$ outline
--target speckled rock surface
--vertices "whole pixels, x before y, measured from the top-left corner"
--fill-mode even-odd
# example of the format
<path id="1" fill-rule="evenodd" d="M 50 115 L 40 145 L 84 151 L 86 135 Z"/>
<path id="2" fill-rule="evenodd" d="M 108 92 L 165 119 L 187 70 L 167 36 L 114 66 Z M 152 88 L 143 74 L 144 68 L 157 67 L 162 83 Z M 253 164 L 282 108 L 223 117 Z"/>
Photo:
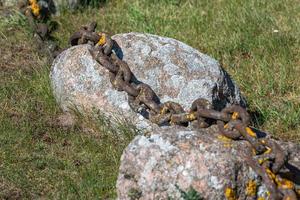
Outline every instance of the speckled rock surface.
<path id="1" fill-rule="evenodd" d="M 253 179 L 258 186 L 258 196 L 263 197 L 267 197 L 266 188 L 261 182 L 256 174 L 244 161 L 242 154 L 245 150 L 244 146 L 246 142 L 229 140 L 218 136 L 217 127 L 213 126 L 208 129 L 201 129 L 197 131 L 178 127 L 166 127 L 158 129 L 150 136 L 137 136 L 123 152 L 117 185 L 118 199 L 122 200 L 133 199 L 147 200 L 168 199 L 182 199 L 180 190 L 187 192 L 192 188 L 197 191 L 199 195 L 205 199 L 217 200 L 221 200 L 225 199 L 224 192 L 226 188 L 232 188 L 235 192 L 239 200 L 247 199 L 246 193 L 247 183 Z M 291 159 L 288 167 L 295 170 L 290 175 L 299 185 L 300 175 L 300 150 L 299 145 L 282 143 L 287 148 L 292 152 Z"/>
<path id="2" fill-rule="evenodd" d="M 126 61 L 138 80 L 150 85 L 160 98 L 161 102 L 171 100 L 182 104 L 185 109 L 188 110 L 192 102 L 196 99 L 200 97 L 207 99 L 219 108 L 226 106 L 228 104 L 238 104 L 245 105 L 238 88 L 220 66 L 217 61 L 185 44 L 173 39 L 161 37 L 153 35 L 136 33 L 114 35 L 113 38 L 121 48 L 114 49 L 118 56 Z M 102 111 L 106 114 L 110 114 L 116 113 L 123 117 L 132 121 L 138 128 L 147 129 L 151 129 L 152 125 L 140 115 L 132 112 L 127 102 L 127 96 L 125 92 L 119 92 L 113 89 L 110 82 L 107 70 L 94 61 L 88 50 L 89 45 L 82 45 L 73 47 L 63 52 L 53 63 L 51 73 L 51 77 L 52 87 L 57 101 L 64 110 L 68 110 L 69 106 L 89 108 L 93 107 Z"/>

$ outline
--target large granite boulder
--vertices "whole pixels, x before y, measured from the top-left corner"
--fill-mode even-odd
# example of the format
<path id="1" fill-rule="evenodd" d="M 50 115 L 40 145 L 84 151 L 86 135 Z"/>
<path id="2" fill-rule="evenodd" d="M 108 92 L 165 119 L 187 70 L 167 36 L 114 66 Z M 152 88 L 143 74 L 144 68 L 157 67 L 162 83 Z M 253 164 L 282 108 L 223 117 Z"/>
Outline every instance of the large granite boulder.
<path id="1" fill-rule="evenodd" d="M 267 189 L 255 172 L 247 165 L 243 156 L 247 148 L 245 148 L 246 141 L 235 141 L 219 136 L 217 126 L 213 126 L 207 129 L 191 130 L 187 128 L 179 127 L 166 127 L 157 129 L 149 136 L 138 135 L 123 152 L 117 185 L 118 200 L 130 200 L 135 199 L 146 200 L 169 199 L 186 199 L 183 195 L 194 194 L 192 199 L 222 200 L 227 199 L 235 199 L 244 200 L 256 199 L 260 197 L 267 200 L 268 194 Z M 294 181 L 300 190 L 300 146 L 295 144 L 290 143 L 278 142 L 291 153 L 289 162 L 281 172 L 281 175 Z M 236 198 L 225 198 L 225 191 L 230 196 L 229 191 L 233 191 Z M 288 168 L 292 172 L 287 172 Z"/>
<path id="2" fill-rule="evenodd" d="M 230 78 L 228 74 L 224 71 L 216 60 L 177 40 L 148 34 L 133 33 L 113 35 L 113 38 L 119 46 L 114 49 L 118 56 L 126 61 L 138 80 L 150 85 L 156 93 L 162 102 L 170 100 L 180 103 L 187 111 L 190 107 L 191 103 L 196 99 L 200 97 L 205 98 L 215 105 L 215 108 L 220 109 L 230 104 L 239 104 L 244 106 L 245 102 L 238 88 Z M 51 71 L 51 82 L 54 94 L 57 101 L 63 110 L 67 111 L 74 106 L 81 111 L 88 112 L 91 108 L 95 108 L 110 116 L 119 116 L 129 120 L 139 128 L 151 130 L 154 127 L 141 115 L 133 112 L 129 106 L 127 100 L 127 94 L 124 92 L 119 92 L 112 88 L 109 78 L 108 71 L 94 60 L 89 51 L 89 45 L 81 45 L 70 48 L 59 55 L 53 63 Z"/>

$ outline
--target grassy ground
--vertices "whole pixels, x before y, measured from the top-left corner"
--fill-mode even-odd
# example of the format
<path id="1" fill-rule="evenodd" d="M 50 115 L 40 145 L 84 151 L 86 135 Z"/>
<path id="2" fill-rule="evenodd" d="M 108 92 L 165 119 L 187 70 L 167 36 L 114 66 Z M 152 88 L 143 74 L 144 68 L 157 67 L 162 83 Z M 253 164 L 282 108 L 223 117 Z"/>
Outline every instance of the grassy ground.
<path id="1" fill-rule="evenodd" d="M 55 35 L 62 47 L 67 45 L 68 36 L 82 25 L 96 19 L 99 25 L 98 29 L 112 34 L 131 31 L 151 33 L 178 39 L 217 59 L 237 82 L 248 101 L 250 110 L 254 113 L 253 118 L 255 126 L 285 140 L 300 142 L 300 84 L 298 78 L 300 74 L 300 6 L 298 0 L 279 1 L 253 0 L 249 1 L 231 0 L 200 1 L 196 0 L 117 0 L 109 1 L 100 8 L 88 8 L 75 12 L 64 11 L 56 19 L 60 25 L 60 29 Z M 130 127 L 110 127 L 103 121 L 90 122 L 90 118 L 83 117 L 74 127 L 63 128 L 56 120 L 61 113 L 54 100 L 49 83 L 49 66 L 45 57 L 37 52 L 25 19 L 16 14 L 9 18 L 0 17 L 0 109 L 0 198 L 10 197 L 35 198 L 39 197 L 64 199 L 111 198 L 115 196 L 115 182 L 121 153 L 134 134 Z M 127 134 L 119 138 L 119 132 Z"/>

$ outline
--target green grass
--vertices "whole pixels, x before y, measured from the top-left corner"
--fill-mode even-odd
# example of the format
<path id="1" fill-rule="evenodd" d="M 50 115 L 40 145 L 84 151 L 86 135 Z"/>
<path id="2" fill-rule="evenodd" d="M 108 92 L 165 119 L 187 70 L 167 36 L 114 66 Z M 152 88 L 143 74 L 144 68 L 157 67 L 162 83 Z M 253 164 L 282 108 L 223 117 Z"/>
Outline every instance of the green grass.
<path id="1" fill-rule="evenodd" d="M 249 109 L 253 113 L 253 121 L 256 127 L 265 130 L 282 139 L 300 143 L 300 80 L 300 14 L 300 3 L 296 0 L 279 1 L 253 0 L 246 1 L 236 0 L 217 0 L 213 1 L 185 0 L 117 0 L 108 1 L 99 8 L 86 7 L 81 10 L 73 12 L 65 11 L 54 19 L 61 25 L 55 35 L 61 46 L 67 46 L 68 37 L 82 25 L 94 20 L 98 22 L 98 30 L 108 32 L 112 34 L 126 32 L 146 32 L 178 39 L 217 59 L 237 83 L 248 100 Z M 111 198 L 115 196 L 115 184 L 120 155 L 134 134 L 132 127 L 112 127 L 103 120 L 96 121 L 83 115 L 75 126 L 65 129 L 55 122 L 61 113 L 54 100 L 49 83 L 49 66 L 44 56 L 39 54 L 33 47 L 35 42 L 31 40 L 31 33 L 24 18 L 15 14 L 9 18 L 0 18 L 0 51 L 1 55 L 0 68 L 0 199 L 6 196 L 19 196 L 30 199 L 39 197 L 64 199 Z M 126 134 L 119 138 L 119 132 Z"/>
<path id="2" fill-rule="evenodd" d="M 78 122 L 74 127 L 64 128 L 56 121 L 61 112 L 55 102 L 50 86 L 49 73 L 50 69 L 45 57 L 31 47 L 35 45 L 30 30 L 22 28 L 28 25 L 23 17 L 16 14 L 7 19 L 1 18 L 0 24 L 1 38 L 1 55 L 5 55 L 0 62 L 1 71 L 0 78 L 0 157 L 0 199 L 10 198 L 35 199 L 39 197 L 65 199 L 85 199 L 89 198 L 101 199 L 115 196 L 115 184 L 121 153 L 135 134 L 135 128 L 121 124 L 113 127 L 104 117 L 98 114 L 99 117 L 82 116 L 78 115 Z"/>

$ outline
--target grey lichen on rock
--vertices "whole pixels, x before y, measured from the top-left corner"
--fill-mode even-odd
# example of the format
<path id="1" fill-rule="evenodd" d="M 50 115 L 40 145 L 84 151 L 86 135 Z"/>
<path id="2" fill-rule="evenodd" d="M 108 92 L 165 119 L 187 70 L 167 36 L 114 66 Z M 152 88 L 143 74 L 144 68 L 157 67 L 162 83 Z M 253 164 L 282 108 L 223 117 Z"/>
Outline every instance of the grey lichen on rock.
<path id="1" fill-rule="evenodd" d="M 134 33 L 113 35 L 113 38 L 119 46 L 113 49 L 120 58 L 127 62 L 138 81 L 144 82 L 152 87 L 162 102 L 171 100 L 179 103 L 188 111 L 193 101 L 199 97 L 207 99 L 214 104 L 216 108 L 220 109 L 230 104 L 239 104 L 244 106 L 245 102 L 238 88 L 219 64 L 216 60 L 177 40 L 148 34 Z M 127 96 L 125 92 L 119 92 L 112 88 L 109 78 L 107 70 L 95 61 L 90 54 L 88 45 L 79 45 L 71 48 L 65 51 L 54 61 L 51 71 L 51 83 L 56 98 L 61 107 L 67 111 L 68 107 L 72 106 L 88 108 L 92 107 L 97 108 L 105 114 L 112 114 L 120 116 L 132 121 L 140 129 L 152 130 L 154 126 L 141 115 L 133 112 L 130 108 L 127 102 Z"/>

